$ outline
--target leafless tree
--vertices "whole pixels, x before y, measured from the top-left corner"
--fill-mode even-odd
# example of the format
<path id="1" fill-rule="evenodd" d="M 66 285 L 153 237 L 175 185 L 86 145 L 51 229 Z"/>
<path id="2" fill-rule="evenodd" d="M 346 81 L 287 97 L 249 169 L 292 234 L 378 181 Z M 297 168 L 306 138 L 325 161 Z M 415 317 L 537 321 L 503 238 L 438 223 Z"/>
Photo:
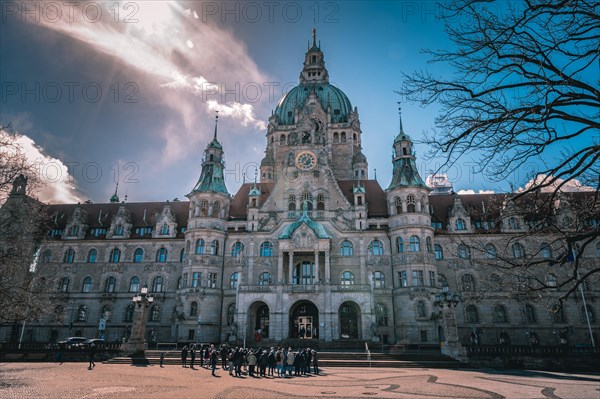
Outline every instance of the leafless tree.
<path id="1" fill-rule="evenodd" d="M 449 66 L 452 73 L 441 77 L 424 70 L 405 75 L 405 86 L 401 92 L 408 100 L 441 105 L 441 113 L 436 119 L 436 128 L 423 140 L 431 149 L 430 156 L 443 157 L 446 167 L 468 157 L 477 161 L 473 170 L 493 181 L 502 181 L 515 174 L 532 179 L 531 183 L 511 197 L 509 201 L 520 201 L 524 212 L 530 214 L 528 234 L 540 233 L 553 235 L 563 249 L 551 263 L 569 270 L 569 277 L 559 283 L 571 294 L 579 283 L 600 273 L 598 265 L 580 273 L 581 255 L 586 247 L 599 237 L 600 134 L 598 69 L 600 37 L 599 3 L 585 0 L 529 0 L 498 2 L 483 0 L 461 0 L 443 4 L 442 13 L 446 31 L 454 46 L 444 50 L 425 50 L 431 57 L 431 62 Z M 568 186 L 572 187 L 577 181 L 592 188 L 590 195 L 570 202 L 575 212 L 568 227 L 557 215 L 555 204 Z M 537 257 L 528 257 L 526 262 L 506 262 L 505 265 L 531 268 L 538 265 Z M 535 289 L 550 288 L 538 281 Z M 539 262 L 548 265 L 551 261 L 544 259 Z M 534 164 L 536 171 L 528 173 Z"/>

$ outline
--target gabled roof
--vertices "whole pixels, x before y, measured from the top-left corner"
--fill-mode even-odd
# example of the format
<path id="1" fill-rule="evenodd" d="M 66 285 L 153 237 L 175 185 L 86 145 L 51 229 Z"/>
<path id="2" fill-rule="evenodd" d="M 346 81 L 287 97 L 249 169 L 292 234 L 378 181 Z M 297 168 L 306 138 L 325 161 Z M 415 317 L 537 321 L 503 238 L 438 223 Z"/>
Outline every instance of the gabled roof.
<path id="1" fill-rule="evenodd" d="M 245 220 L 247 217 L 247 208 L 249 201 L 249 193 L 255 183 L 244 183 L 239 189 L 232 199 L 230 205 L 229 215 L 231 219 L 240 219 Z M 274 183 L 256 183 L 257 188 L 260 190 L 260 203 L 263 205 L 270 195 L 274 185 Z"/>

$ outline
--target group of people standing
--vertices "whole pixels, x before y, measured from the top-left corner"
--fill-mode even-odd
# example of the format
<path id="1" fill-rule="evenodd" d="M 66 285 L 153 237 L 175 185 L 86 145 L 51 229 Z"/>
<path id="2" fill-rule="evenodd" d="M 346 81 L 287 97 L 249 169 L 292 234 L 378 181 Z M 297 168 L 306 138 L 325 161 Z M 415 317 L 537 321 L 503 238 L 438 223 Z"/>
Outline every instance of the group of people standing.
<path id="1" fill-rule="evenodd" d="M 240 377 L 244 374 L 254 377 L 274 377 L 276 371 L 278 377 L 285 378 L 310 374 L 319 375 L 318 352 L 309 348 L 302 348 L 294 352 L 291 347 L 286 349 L 272 347 L 268 349 L 259 348 L 254 350 L 239 347 L 233 348 L 224 345 L 218 350 L 214 345 L 197 347 L 192 344 L 190 347 L 184 346 L 181 352 L 182 367 L 187 367 L 187 359 L 190 358 L 190 368 L 194 369 L 197 357 L 199 357 L 200 367 L 210 367 L 214 377 L 219 356 L 221 360 L 221 366 L 223 370 L 227 370 L 231 376 Z"/>

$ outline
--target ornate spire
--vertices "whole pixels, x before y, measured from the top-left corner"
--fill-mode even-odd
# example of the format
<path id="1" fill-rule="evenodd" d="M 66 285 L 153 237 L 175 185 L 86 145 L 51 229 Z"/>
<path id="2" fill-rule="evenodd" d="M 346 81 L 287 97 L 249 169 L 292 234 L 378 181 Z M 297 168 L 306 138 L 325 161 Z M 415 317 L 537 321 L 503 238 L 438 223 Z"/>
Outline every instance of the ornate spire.
<path id="1" fill-rule="evenodd" d="M 312 32 L 313 43 L 312 46 L 315 47 L 316 47 L 316 29 L 317 28 L 313 27 Z"/>
<path id="2" fill-rule="evenodd" d="M 220 111 L 216 111 L 215 122 L 214 136 L 213 140 L 217 140 L 217 134 L 218 118 L 218 112 Z"/>
<path id="3" fill-rule="evenodd" d="M 401 107 L 401 103 L 399 102 L 397 102 L 398 106 L 399 120 L 399 131 L 400 133 L 404 133 L 403 130 L 402 118 Z"/>
<path id="4" fill-rule="evenodd" d="M 117 203 L 119 202 L 118 191 L 118 183 L 117 181 L 115 191 L 113 195 L 113 196 L 110 197 L 110 202 L 113 203 Z"/>

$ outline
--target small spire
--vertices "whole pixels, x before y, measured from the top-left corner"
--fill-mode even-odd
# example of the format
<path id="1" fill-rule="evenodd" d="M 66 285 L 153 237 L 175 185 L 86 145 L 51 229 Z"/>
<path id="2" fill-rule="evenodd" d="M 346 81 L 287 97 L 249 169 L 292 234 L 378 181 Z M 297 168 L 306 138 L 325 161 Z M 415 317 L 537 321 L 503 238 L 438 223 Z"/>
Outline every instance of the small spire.
<path id="1" fill-rule="evenodd" d="M 377 182 L 377 170 L 378 169 L 374 168 L 374 178 Z"/>
<path id="2" fill-rule="evenodd" d="M 256 189 L 257 180 L 258 172 L 257 168 L 255 168 L 254 184 L 254 188 Z"/>
<path id="3" fill-rule="evenodd" d="M 397 102 L 398 106 L 399 116 L 399 131 L 400 133 L 404 133 L 403 130 L 402 120 L 401 111 L 401 103 L 399 102 Z"/>
<path id="4" fill-rule="evenodd" d="M 316 47 L 316 29 L 314 26 L 312 30 L 313 43 L 313 47 Z"/>
<path id="5" fill-rule="evenodd" d="M 214 136 L 214 140 L 217 140 L 217 134 L 218 118 L 218 112 L 220 111 L 216 111 L 215 124 Z"/>
<path id="6" fill-rule="evenodd" d="M 243 184 L 245 184 L 246 173 L 243 173 Z"/>
<path id="7" fill-rule="evenodd" d="M 121 201 L 119 201 L 118 192 L 118 183 L 117 181 L 115 191 L 113 195 L 112 197 L 111 195 L 110 202 L 113 203 L 117 203 Z"/>

